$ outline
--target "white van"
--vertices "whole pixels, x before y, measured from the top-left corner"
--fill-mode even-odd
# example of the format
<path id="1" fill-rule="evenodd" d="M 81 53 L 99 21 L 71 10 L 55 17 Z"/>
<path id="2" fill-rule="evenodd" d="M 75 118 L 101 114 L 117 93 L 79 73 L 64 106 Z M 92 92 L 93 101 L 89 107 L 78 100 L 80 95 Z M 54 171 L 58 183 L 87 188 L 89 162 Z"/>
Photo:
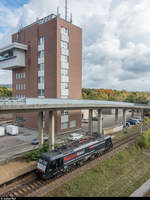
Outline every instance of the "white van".
<path id="1" fill-rule="evenodd" d="M 6 133 L 10 134 L 11 135 L 18 135 L 19 133 L 19 128 L 17 126 L 11 125 L 7 125 L 6 128 Z"/>

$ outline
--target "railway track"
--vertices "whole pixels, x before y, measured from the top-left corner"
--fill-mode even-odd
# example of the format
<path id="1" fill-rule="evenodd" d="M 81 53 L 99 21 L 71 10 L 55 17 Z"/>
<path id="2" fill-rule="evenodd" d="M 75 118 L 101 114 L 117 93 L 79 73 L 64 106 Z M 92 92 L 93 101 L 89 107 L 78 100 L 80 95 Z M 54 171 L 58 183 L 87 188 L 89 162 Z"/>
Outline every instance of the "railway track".
<path id="1" fill-rule="evenodd" d="M 86 162 L 81 166 L 76 166 L 69 171 L 65 173 L 59 174 L 59 178 L 58 176 L 50 180 L 40 180 L 36 177 L 34 172 L 31 173 L 23 177 L 21 177 L 10 184 L 6 185 L 2 185 L 4 186 L 0 189 L 0 196 L 3 197 L 17 197 L 42 196 L 48 192 L 67 182 L 76 176 L 91 168 L 97 164 L 107 159 L 117 153 L 121 151 L 129 146 L 134 143 L 139 134 L 133 134 L 130 136 L 128 136 L 121 139 L 113 143 L 113 149 L 110 151 L 103 154 L 102 156 L 91 159 Z"/>
<path id="2" fill-rule="evenodd" d="M 149 191 L 145 193 L 143 197 L 150 197 L 150 189 Z"/>

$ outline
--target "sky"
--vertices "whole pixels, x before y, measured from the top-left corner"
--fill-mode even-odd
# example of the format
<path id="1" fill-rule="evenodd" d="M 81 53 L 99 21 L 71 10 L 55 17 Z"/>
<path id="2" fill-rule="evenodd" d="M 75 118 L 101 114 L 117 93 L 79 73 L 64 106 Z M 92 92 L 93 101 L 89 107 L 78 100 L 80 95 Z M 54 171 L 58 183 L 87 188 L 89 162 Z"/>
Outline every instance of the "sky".
<path id="1" fill-rule="evenodd" d="M 82 87 L 91 88 L 99 88 L 123 90 L 134 91 L 150 91 L 150 0 L 81 0 L 68 0 L 68 13 L 72 13 L 73 17 L 73 24 L 74 24 L 82 28 L 83 35 L 82 78 Z M 57 7 L 59 6 L 61 17 L 64 17 L 65 0 L 0 0 L 0 48 L 10 43 L 11 43 L 11 34 L 17 32 L 19 27 L 28 25 L 33 22 L 38 18 L 42 18 L 52 13 L 56 13 Z M 0 84 L 8 84 L 12 82 L 11 77 L 11 71 L 4 71 L 0 70 Z"/>

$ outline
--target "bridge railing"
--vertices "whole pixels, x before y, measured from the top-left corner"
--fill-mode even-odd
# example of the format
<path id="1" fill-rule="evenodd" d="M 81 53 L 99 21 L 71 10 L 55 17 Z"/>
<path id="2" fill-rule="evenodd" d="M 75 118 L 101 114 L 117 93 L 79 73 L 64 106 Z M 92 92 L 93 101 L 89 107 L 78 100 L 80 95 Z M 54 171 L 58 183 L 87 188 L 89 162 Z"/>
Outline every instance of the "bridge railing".
<path id="1" fill-rule="evenodd" d="M 22 98 L 10 97 L 3 97 L 1 98 L 0 99 L 0 105 L 9 104 L 22 104 L 26 103 L 26 98 Z"/>

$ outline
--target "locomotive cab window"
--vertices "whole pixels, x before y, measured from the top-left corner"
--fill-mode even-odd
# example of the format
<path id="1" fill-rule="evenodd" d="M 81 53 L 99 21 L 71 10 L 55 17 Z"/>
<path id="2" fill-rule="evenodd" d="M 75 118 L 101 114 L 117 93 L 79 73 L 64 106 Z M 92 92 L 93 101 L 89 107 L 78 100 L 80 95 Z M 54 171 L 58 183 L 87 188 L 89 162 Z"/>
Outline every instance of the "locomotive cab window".
<path id="1" fill-rule="evenodd" d="M 47 165 L 47 161 L 40 159 L 39 158 L 39 163 L 44 165 L 45 167 Z"/>

